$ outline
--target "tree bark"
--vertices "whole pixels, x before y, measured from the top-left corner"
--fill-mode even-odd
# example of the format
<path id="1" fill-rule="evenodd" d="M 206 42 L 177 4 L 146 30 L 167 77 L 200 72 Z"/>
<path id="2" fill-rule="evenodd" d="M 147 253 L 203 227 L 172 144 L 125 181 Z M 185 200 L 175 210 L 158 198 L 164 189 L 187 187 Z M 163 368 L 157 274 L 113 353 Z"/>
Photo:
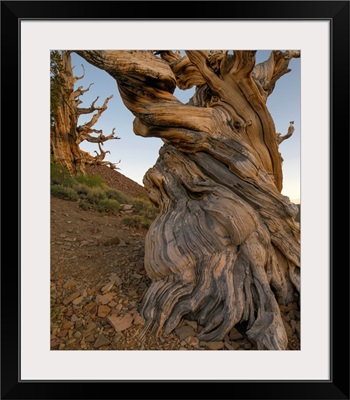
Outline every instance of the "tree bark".
<path id="1" fill-rule="evenodd" d="M 55 161 L 66 167 L 71 175 L 81 174 L 85 174 L 85 165 L 90 164 L 107 165 L 116 170 L 116 165 L 109 162 L 103 161 L 105 154 L 99 146 L 100 154 L 95 157 L 79 148 L 80 142 L 87 141 L 101 145 L 108 140 L 119 139 L 115 134 L 115 128 L 109 136 L 104 136 L 102 130 L 92 129 L 107 108 L 108 101 L 113 97 L 111 96 L 106 99 L 101 107 L 94 106 L 99 98 L 98 96 L 89 108 L 81 108 L 77 107 L 83 102 L 79 98 L 90 89 L 91 85 L 85 89 L 81 86 L 75 90 L 74 86 L 77 81 L 83 78 L 85 74 L 85 69 L 82 76 L 78 77 L 74 76 L 71 61 L 71 51 L 62 51 L 61 67 L 58 74 L 62 83 L 55 88 L 57 100 L 53 114 L 53 122 L 51 128 L 51 150 Z M 90 121 L 80 126 L 78 123 L 79 117 L 84 114 L 89 114 L 95 112 Z M 98 133 L 98 137 L 93 135 Z"/>
<path id="2" fill-rule="evenodd" d="M 161 210 L 148 232 L 146 238 L 145 268 L 153 282 L 142 300 L 140 310 L 146 321 L 144 332 L 151 329 L 158 334 L 163 328 L 169 334 L 183 318 L 197 320 L 202 329 L 197 338 L 208 341 L 221 340 L 237 324 L 244 321 L 247 325 L 247 336 L 257 343 L 259 349 L 286 349 L 288 344 L 279 306 L 295 300 L 300 290 L 300 226 L 294 219 L 299 209 L 286 197 L 281 194 L 283 180 L 282 165 L 274 123 L 266 105 L 267 97 L 273 92 L 277 79 L 289 71 L 288 64 L 291 58 L 300 56 L 298 51 L 273 51 L 266 62 L 255 66 L 255 51 L 194 51 L 190 50 L 183 57 L 179 51 L 76 51 L 89 62 L 106 71 L 115 78 L 124 103 L 135 116 L 134 131 L 136 135 L 160 137 L 164 143 L 155 166 L 145 174 L 144 183 L 150 198 Z M 183 89 L 196 85 L 195 94 L 188 104 L 183 104 L 173 96 L 176 85 Z"/>

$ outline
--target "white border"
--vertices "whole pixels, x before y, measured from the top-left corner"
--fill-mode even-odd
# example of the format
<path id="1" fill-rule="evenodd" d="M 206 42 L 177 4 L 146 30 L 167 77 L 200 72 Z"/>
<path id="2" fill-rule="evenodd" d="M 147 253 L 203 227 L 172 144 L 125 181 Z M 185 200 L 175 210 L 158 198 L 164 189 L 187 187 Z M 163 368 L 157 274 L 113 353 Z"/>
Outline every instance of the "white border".
<path id="1" fill-rule="evenodd" d="M 322 21 L 113 21 L 21 21 L 21 166 L 21 237 L 22 241 L 21 258 L 21 364 L 20 379 L 25 380 L 283 380 L 330 380 L 330 359 L 329 336 L 330 329 L 329 256 L 329 136 L 329 109 L 330 21 Z M 302 115 L 301 122 L 302 152 L 301 213 L 302 298 L 301 351 L 218 351 L 50 351 L 49 324 L 50 239 L 49 178 L 49 49 L 139 49 L 149 49 L 216 49 L 302 49 Z"/>

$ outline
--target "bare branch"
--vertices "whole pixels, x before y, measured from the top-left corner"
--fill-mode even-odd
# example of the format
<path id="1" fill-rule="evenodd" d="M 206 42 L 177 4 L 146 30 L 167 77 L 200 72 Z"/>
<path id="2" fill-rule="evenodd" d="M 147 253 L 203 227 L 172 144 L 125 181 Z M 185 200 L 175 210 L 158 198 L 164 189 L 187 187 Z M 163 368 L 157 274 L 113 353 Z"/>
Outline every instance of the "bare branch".
<path id="1" fill-rule="evenodd" d="M 114 170 L 116 170 L 121 169 L 115 165 L 119 164 L 121 161 L 120 159 L 117 163 L 113 163 L 108 161 L 104 162 L 106 161 L 101 162 L 103 163 L 101 164 L 109 167 Z"/>
<path id="2" fill-rule="evenodd" d="M 101 142 L 106 142 L 106 141 L 115 139 L 117 140 L 121 138 L 116 136 L 115 135 L 115 128 L 113 128 L 111 134 L 107 136 L 103 136 L 102 133 L 100 134 Z"/>
<path id="3" fill-rule="evenodd" d="M 288 50 L 284 52 L 277 50 L 276 51 L 272 51 L 268 60 L 255 66 L 253 71 L 252 76 L 255 82 L 258 87 L 260 92 L 266 99 L 273 91 L 277 80 L 283 76 L 291 71 L 288 67 L 291 59 L 300 57 L 300 50 Z"/>
<path id="4" fill-rule="evenodd" d="M 74 99 L 82 95 L 86 92 L 90 90 L 90 87 L 95 83 L 91 83 L 88 88 L 84 89 L 83 90 L 83 86 L 79 86 L 77 90 L 72 93 L 73 99 Z"/>
<path id="5" fill-rule="evenodd" d="M 98 143 L 99 151 L 100 149 L 100 154 L 95 150 L 94 152 L 96 153 L 95 160 L 96 158 L 96 163 L 100 163 L 99 162 L 104 160 L 106 154 L 109 153 L 110 155 L 110 151 L 109 150 L 105 151 L 102 148 L 100 143 Z"/>
<path id="6" fill-rule="evenodd" d="M 120 159 L 118 163 L 113 163 L 109 161 L 103 161 L 107 153 L 111 154 L 110 153 L 110 151 L 104 151 L 100 145 L 104 143 L 98 143 L 99 151 L 100 149 L 100 154 L 96 151 L 95 150 L 96 155 L 94 159 L 93 164 L 107 166 L 114 170 L 119 169 L 120 168 L 116 167 L 116 164 L 118 164 L 122 161 Z"/>
<path id="7" fill-rule="evenodd" d="M 83 131 L 90 128 L 94 125 L 95 125 L 98 120 L 101 116 L 103 112 L 107 109 L 107 105 L 109 101 L 113 96 L 114 95 L 112 95 L 107 98 L 106 99 L 101 107 L 96 107 L 95 110 L 99 111 L 95 114 L 93 116 L 90 121 L 79 127 L 78 130 L 82 130 Z M 94 101 L 93 105 L 95 103 Z"/>
<path id="8" fill-rule="evenodd" d="M 83 64 L 81 64 L 81 66 L 83 70 L 83 75 L 79 77 L 75 76 L 74 77 L 73 79 L 74 81 L 75 82 L 82 79 L 83 77 L 84 79 L 85 73 L 85 69 Z"/>
<path id="9" fill-rule="evenodd" d="M 77 145 L 86 140 L 91 143 L 103 143 L 109 140 L 117 139 L 116 140 L 120 139 L 119 137 L 115 136 L 115 129 L 114 127 L 110 135 L 106 136 L 103 135 L 103 131 L 101 130 L 91 129 L 87 128 L 79 131 L 79 135 L 76 141 Z M 100 135 L 97 137 L 91 136 L 91 133 L 97 133 Z"/>
<path id="10" fill-rule="evenodd" d="M 97 110 L 99 108 L 95 107 L 95 105 L 96 101 L 100 98 L 99 97 L 98 95 L 97 97 L 92 103 L 89 108 L 77 108 L 77 111 L 78 115 L 89 114 Z M 81 102 L 81 100 L 79 104 L 83 103 Z"/>
<path id="11" fill-rule="evenodd" d="M 162 60 L 154 55 L 152 51 L 143 51 L 137 50 L 133 51 L 115 50 L 103 50 L 99 51 L 89 50 L 85 51 L 81 50 L 74 51 L 93 65 L 104 70 L 117 80 L 128 80 L 130 64 L 132 65 L 133 77 L 139 80 L 138 84 L 142 84 L 147 76 L 148 81 L 158 89 L 167 91 L 171 93 L 175 90 L 176 85 L 175 78 L 168 65 Z M 153 68 L 149 68 L 150 62 Z M 133 81 L 133 86 L 137 82 Z"/>
<path id="12" fill-rule="evenodd" d="M 284 140 L 285 140 L 291 137 L 293 134 L 295 130 L 294 125 L 294 121 L 290 121 L 290 126 L 289 126 L 287 134 L 283 136 L 281 136 L 281 133 L 278 133 L 276 134 L 277 138 L 277 142 L 279 146 Z"/>

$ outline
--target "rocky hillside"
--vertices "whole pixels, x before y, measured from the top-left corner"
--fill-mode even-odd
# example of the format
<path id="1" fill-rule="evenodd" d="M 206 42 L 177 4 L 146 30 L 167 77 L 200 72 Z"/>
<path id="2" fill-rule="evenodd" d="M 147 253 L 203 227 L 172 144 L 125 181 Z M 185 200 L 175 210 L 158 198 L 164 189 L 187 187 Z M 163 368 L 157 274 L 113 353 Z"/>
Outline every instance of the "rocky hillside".
<path id="1" fill-rule="evenodd" d="M 195 335 L 202 329 L 196 322 L 183 320 L 169 336 L 162 334 L 157 338 L 148 332 L 141 341 L 140 334 L 144 321 L 138 312 L 138 306 L 145 292 L 151 283 L 144 270 L 144 241 L 146 228 L 125 225 L 123 219 L 135 211 L 122 208 L 116 215 L 105 215 L 91 209 L 83 210 L 77 201 L 69 201 L 51 196 L 51 350 L 256 350 L 256 344 L 248 339 L 240 327 L 231 330 L 222 342 L 200 342 Z M 89 168 L 89 173 L 99 173 L 109 186 L 122 191 L 130 197 L 146 194 L 144 188 L 118 172 L 105 167 Z M 289 338 L 289 350 L 299 349 L 300 321 L 299 307 L 297 303 L 292 303 L 281 308 L 282 313 Z"/>
<path id="2" fill-rule="evenodd" d="M 114 189 L 119 190 L 123 192 L 130 197 L 136 197 L 140 195 L 148 195 L 144 187 L 122 174 L 117 171 L 110 168 L 104 166 L 94 165 L 87 165 L 86 169 L 88 174 L 99 174 L 103 179 L 108 186 Z"/>

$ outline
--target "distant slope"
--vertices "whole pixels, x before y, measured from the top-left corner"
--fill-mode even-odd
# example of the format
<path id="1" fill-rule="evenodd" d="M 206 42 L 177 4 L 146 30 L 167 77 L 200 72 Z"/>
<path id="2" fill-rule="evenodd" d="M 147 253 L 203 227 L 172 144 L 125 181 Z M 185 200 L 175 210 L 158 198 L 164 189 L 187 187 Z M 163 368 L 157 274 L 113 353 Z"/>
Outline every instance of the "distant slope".
<path id="1" fill-rule="evenodd" d="M 108 186 L 117 190 L 124 192 L 127 196 L 132 197 L 136 197 L 142 195 L 147 195 L 147 192 L 144 187 L 140 185 L 131 179 L 125 176 L 117 171 L 105 166 L 99 166 L 87 165 L 86 172 L 90 174 L 99 174 L 103 179 Z"/>

